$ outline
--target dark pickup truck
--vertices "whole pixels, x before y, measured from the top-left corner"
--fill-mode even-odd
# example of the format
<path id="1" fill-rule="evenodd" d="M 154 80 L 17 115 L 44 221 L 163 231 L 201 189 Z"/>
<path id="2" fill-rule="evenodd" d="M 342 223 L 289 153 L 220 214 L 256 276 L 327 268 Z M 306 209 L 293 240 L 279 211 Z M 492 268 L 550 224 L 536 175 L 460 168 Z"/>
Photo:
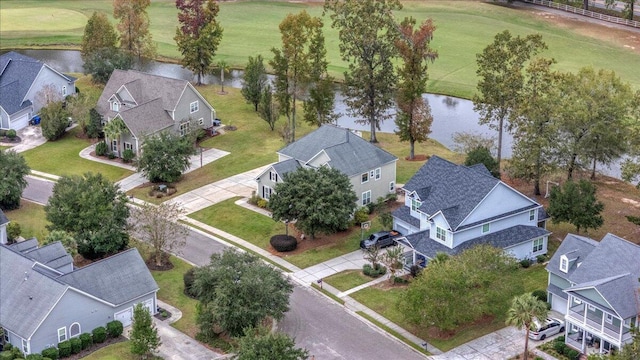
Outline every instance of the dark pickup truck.
<path id="1" fill-rule="evenodd" d="M 362 240 L 360 243 L 360 248 L 366 249 L 372 246 L 376 246 L 379 248 L 383 248 L 389 246 L 394 246 L 398 244 L 394 240 L 402 235 L 396 231 L 388 232 L 390 231 L 381 231 L 370 235 L 369 239 Z"/>

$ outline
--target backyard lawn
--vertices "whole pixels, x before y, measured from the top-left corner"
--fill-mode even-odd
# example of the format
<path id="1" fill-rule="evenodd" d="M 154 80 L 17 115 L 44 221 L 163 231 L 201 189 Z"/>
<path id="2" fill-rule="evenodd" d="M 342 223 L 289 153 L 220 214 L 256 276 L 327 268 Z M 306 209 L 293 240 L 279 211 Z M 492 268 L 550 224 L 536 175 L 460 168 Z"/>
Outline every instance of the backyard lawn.
<path id="1" fill-rule="evenodd" d="M 5 211 L 4 212 L 7 217 L 11 222 L 15 222 L 19 224 L 21 228 L 21 236 L 27 239 L 34 237 L 38 238 L 39 241 L 43 241 L 48 233 L 46 227 L 47 223 L 44 207 L 38 204 L 22 199 L 20 208 L 15 210 Z"/>

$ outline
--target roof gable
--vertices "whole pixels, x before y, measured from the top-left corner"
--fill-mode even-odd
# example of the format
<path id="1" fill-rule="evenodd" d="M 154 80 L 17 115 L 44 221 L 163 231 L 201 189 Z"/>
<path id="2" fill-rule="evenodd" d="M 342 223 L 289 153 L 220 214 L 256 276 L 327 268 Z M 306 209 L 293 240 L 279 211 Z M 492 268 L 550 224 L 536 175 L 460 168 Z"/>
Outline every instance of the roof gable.
<path id="1" fill-rule="evenodd" d="M 145 136 L 150 135 L 156 132 L 167 128 L 173 125 L 174 121 L 162 107 L 162 99 L 155 99 L 131 108 L 127 108 L 126 110 L 119 112 L 117 116 L 121 118 L 127 127 L 134 136 L 139 139 Z"/>
<path id="2" fill-rule="evenodd" d="M 0 67 L 3 69 L 0 75 L 0 106 L 10 115 L 11 115 L 29 106 L 30 104 L 25 103 L 25 98 L 29 90 L 42 68 L 44 64 L 37 60 L 20 54 L 15 52 L 8 52 L 0 56 Z"/>
<path id="3" fill-rule="evenodd" d="M 8 218 L 6 216 L 2 210 L 1 208 L 0 210 L 0 225 L 8 224 L 9 222 Z"/>

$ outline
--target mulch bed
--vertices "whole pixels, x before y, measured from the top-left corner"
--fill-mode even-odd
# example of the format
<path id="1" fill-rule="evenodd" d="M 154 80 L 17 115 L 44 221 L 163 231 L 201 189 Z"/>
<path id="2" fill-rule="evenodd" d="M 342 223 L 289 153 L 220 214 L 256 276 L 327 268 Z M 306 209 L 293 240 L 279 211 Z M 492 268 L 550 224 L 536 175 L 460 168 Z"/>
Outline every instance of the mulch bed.
<path id="1" fill-rule="evenodd" d="M 7 144 L 15 145 L 16 144 L 21 143 L 22 139 L 18 136 L 14 137 L 16 138 L 11 139 L 5 136 L 1 136 L 3 137 L 0 137 L 0 143 Z"/>
<path id="2" fill-rule="evenodd" d="M 83 350 L 77 354 L 70 355 L 64 359 L 71 360 L 75 360 L 80 359 L 87 356 L 96 351 L 104 347 L 117 343 L 122 342 L 128 340 L 123 336 L 116 338 L 108 338 L 102 343 L 97 343 L 99 344 L 94 343 L 90 348 Z"/>
<path id="3" fill-rule="evenodd" d="M 409 156 L 405 157 L 405 160 L 410 161 L 425 161 L 430 157 L 424 154 L 416 154 L 413 159 L 410 159 Z"/>
<path id="4" fill-rule="evenodd" d="M 162 321 L 169 319 L 172 315 L 172 313 L 167 310 L 160 307 L 159 306 L 158 311 L 154 316 L 156 318 Z M 162 315 L 165 314 L 166 314 L 166 316 Z"/>
<path id="5" fill-rule="evenodd" d="M 174 267 L 170 260 L 170 255 L 166 253 L 163 253 L 162 258 L 162 265 L 158 266 L 155 262 L 155 256 L 152 254 L 145 262 L 149 270 L 158 271 L 165 271 L 173 269 Z"/>

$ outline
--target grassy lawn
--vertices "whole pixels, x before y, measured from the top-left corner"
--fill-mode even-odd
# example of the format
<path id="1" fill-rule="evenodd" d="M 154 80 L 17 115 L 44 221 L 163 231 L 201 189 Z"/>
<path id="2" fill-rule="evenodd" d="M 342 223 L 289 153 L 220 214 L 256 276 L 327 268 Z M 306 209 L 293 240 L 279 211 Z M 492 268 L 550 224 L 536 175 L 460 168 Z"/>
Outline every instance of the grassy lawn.
<path id="1" fill-rule="evenodd" d="M 26 239 L 34 237 L 38 238 L 42 242 L 48 233 L 46 226 L 48 222 L 44 211 L 44 207 L 35 203 L 21 199 L 21 205 L 19 209 L 4 212 L 7 217 L 11 222 L 15 222 L 19 224 L 21 228 L 21 235 Z"/>
<path id="2" fill-rule="evenodd" d="M 364 275 L 361 270 L 347 270 L 342 272 L 332 275 L 323 279 L 323 281 L 343 292 L 374 280 L 374 279 Z"/>
<path id="3" fill-rule="evenodd" d="M 139 358 L 131 354 L 130 347 L 130 341 L 125 341 L 110 345 L 100 349 L 83 358 L 83 359 L 88 360 L 134 360 Z"/>
<path id="4" fill-rule="evenodd" d="M 461 327 L 455 335 L 447 339 L 439 339 L 430 337 L 427 332 L 427 328 L 423 327 L 419 327 L 408 323 L 404 318 L 403 314 L 398 309 L 396 305 L 404 292 L 404 288 L 395 287 L 387 290 L 383 290 L 375 287 L 369 287 L 352 294 L 350 296 L 395 323 L 419 337 L 427 340 L 439 349 L 443 351 L 447 351 L 462 344 L 505 327 L 505 315 L 494 318 L 489 324 L 485 323 L 477 325 L 469 325 Z M 525 291 L 530 292 L 537 289 L 545 289 L 547 282 L 547 273 L 542 265 L 537 265 L 526 269 L 522 269 L 513 275 L 504 279 L 504 281 L 520 282 L 524 284 Z"/>
<path id="5" fill-rule="evenodd" d="M 475 73 L 475 55 L 491 42 L 494 35 L 506 28 L 516 34 L 540 33 L 549 46 L 546 55 L 556 59 L 560 70 L 574 71 L 584 66 L 611 69 L 638 88 L 640 87 L 640 72 L 627 65 L 639 62 L 640 54 L 625 46 L 626 38 L 599 27 L 584 30 L 585 25 L 565 20 L 561 21 L 540 16 L 541 10 L 502 6 L 478 1 L 435 1 L 404 1 L 405 8 L 395 15 L 399 19 L 410 15 L 418 19 L 433 18 L 437 27 L 432 45 L 439 53 L 439 59 L 430 66 L 429 91 L 469 98 L 474 92 L 477 81 Z M 96 10 L 112 14 L 112 0 L 96 0 L 89 2 L 66 0 L 52 2 L 48 0 L 3 0 L 0 12 L 2 49 L 33 47 L 78 48 L 86 20 Z M 267 60 L 272 57 L 271 48 L 279 46 L 280 40 L 278 25 L 287 14 L 305 10 L 315 16 L 322 16 L 321 2 L 308 4 L 279 1 L 221 2 L 219 20 L 224 30 L 224 35 L 216 56 L 234 67 L 243 67 L 248 56 L 263 55 Z M 160 58 L 176 60 L 180 57 L 173 39 L 177 25 L 177 11 L 173 0 L 154 0 L 148 10 L 151 21 L 151 30 Z M 329 19 L 325 18 L 325 34 L 327 41 L 327 53 L 331 73 L 340 77 L 347 65 L 340 59 L 336 30 L 331 28 Z M 20 16 L 15 16 L 15 12 L 27 14 L 27 22 Z M 47 14 L 46 18 L 36 14 Z"/>

